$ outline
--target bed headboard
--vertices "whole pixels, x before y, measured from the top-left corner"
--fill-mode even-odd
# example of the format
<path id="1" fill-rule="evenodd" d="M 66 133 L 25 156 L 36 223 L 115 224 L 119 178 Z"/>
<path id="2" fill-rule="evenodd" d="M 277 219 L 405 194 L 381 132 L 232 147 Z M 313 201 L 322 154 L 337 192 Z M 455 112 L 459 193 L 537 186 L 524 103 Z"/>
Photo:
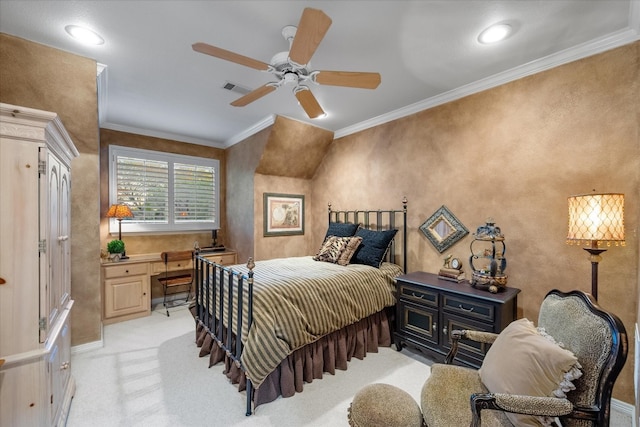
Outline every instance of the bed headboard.
<path id="1" fill-rule="evenodd" d="M 392 229 L 398 229 L 398 232 L 392 241 L 390 249 L 385 257 L 387 261 L 401 265 L 405 273 L 407 272 L 407 199 L 405 196 L 402 200 L 402 209 L 398 210 L 370 210 L 366 209 L 362 210 L 333 210 L 331 202 L 328 205 L 328 219 L 329 223 L 334 222 L 351 223 L 358 224 L 367 229 L 380 231 Z M 400 237 L 401 243 L 397 243 Z"/>

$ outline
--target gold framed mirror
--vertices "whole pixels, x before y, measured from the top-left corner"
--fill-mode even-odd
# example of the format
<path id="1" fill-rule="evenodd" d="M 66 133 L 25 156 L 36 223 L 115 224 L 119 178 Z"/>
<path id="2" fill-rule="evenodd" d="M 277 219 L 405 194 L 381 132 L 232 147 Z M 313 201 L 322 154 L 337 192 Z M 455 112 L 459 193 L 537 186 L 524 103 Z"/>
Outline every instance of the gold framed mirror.
<path id="1" fill-rule="evenodd" d="M 444 204 L 426 220 L 419 228 L 440 253 L 442 253 L 466 235 L 468 234 L 468 230 L 453 214 Z"/>

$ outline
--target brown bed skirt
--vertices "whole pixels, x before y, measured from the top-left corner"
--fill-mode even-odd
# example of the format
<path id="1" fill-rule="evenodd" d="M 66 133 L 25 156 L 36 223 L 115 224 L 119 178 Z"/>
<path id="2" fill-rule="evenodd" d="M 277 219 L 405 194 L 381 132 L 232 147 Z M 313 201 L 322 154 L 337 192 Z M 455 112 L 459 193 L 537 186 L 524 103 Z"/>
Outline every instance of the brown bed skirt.
<path id="1" fill-rule="evenodd" d="M 321 379 L 325 372 L 333 375 L 336 369 L 347 370 L 347 364 L 353 356 L 361 360 L 370 352 L 377 353 L 379 347 L 389 347 L 392 341 L 391 336 L 390 319 L 393 312 L 391 307 L 370 316 L 342 329 L 324 336 L 316 341 L 296 350 L 281 362 L 279 366 L 271 373 L 259 387 L 253 389 L 253 399 L 254 407 L 273 401 L 279 397 L 291 397 L 297 392 L 302 392 L 304 382 L 310 383 L 315 379 Z M 200 350 L 199 357 L 209 356 L 209 367 L 221 362 L 226 363 L 224 372 L 233 384 L 238 384 L 238 391 L 246 390 L 246 375 L 226 354 L 215 342 L 212 334 L 202 322 L 196 318 L 196 343 Z"/>

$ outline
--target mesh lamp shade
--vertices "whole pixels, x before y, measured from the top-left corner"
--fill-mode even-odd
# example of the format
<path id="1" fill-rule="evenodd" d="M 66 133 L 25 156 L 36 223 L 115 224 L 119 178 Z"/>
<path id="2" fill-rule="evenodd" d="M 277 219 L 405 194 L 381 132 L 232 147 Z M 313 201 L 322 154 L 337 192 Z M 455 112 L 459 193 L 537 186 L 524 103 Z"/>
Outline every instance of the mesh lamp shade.
<path id="1" fill-rule="evenodd" d="M 598 245 L 605 242 L 609 247 L 612 243 L 624 245 L 624 194 L 588 194 L 568 197 L 568 204 L 569 209 L 568 218 L 568 230 L 567 241 L 579 244 L 585 244 Z"/>
<path id="2" fill-rule="evenodd" d="M 598 263 L 602 260 L 600 254 L 607 250 L 599 247 L 606 243 L 607 247 L 612 244 L 624 246 L 624 194 L 587 194 L 568 197 L 568 228 L 567 243 L 590 245 L 582 249 L 590 253 L 589 259 L 592 265 L 592 295 L 597 301 L 598 279 Z"/>

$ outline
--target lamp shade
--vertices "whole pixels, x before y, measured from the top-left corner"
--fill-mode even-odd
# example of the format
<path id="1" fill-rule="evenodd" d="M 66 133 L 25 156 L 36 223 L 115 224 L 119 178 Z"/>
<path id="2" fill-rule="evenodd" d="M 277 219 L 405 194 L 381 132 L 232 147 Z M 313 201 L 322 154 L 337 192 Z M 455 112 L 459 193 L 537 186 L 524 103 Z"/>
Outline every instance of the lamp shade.
<path id="1" fill-rule="evenodd" d="M 605 242 L 610 245 L 613 241 L 616 245 L 620 244 L 624 245 L 624 194 L 607 193 L 609 194 L 587 194 L 568 197 L 568 232 L 567 239 L 569 243 L 574 242 L 578 244 L 582 243 Z"/>
<path id="2" fill-rule="evenodd" d="M 120 219 L 125 218 L 130 218 L 134 216 L 130 209 L 127 205 L 121 204 L 112 204 L 109 209 L 106 216 L 109 218 L 116 218 Z"/>

